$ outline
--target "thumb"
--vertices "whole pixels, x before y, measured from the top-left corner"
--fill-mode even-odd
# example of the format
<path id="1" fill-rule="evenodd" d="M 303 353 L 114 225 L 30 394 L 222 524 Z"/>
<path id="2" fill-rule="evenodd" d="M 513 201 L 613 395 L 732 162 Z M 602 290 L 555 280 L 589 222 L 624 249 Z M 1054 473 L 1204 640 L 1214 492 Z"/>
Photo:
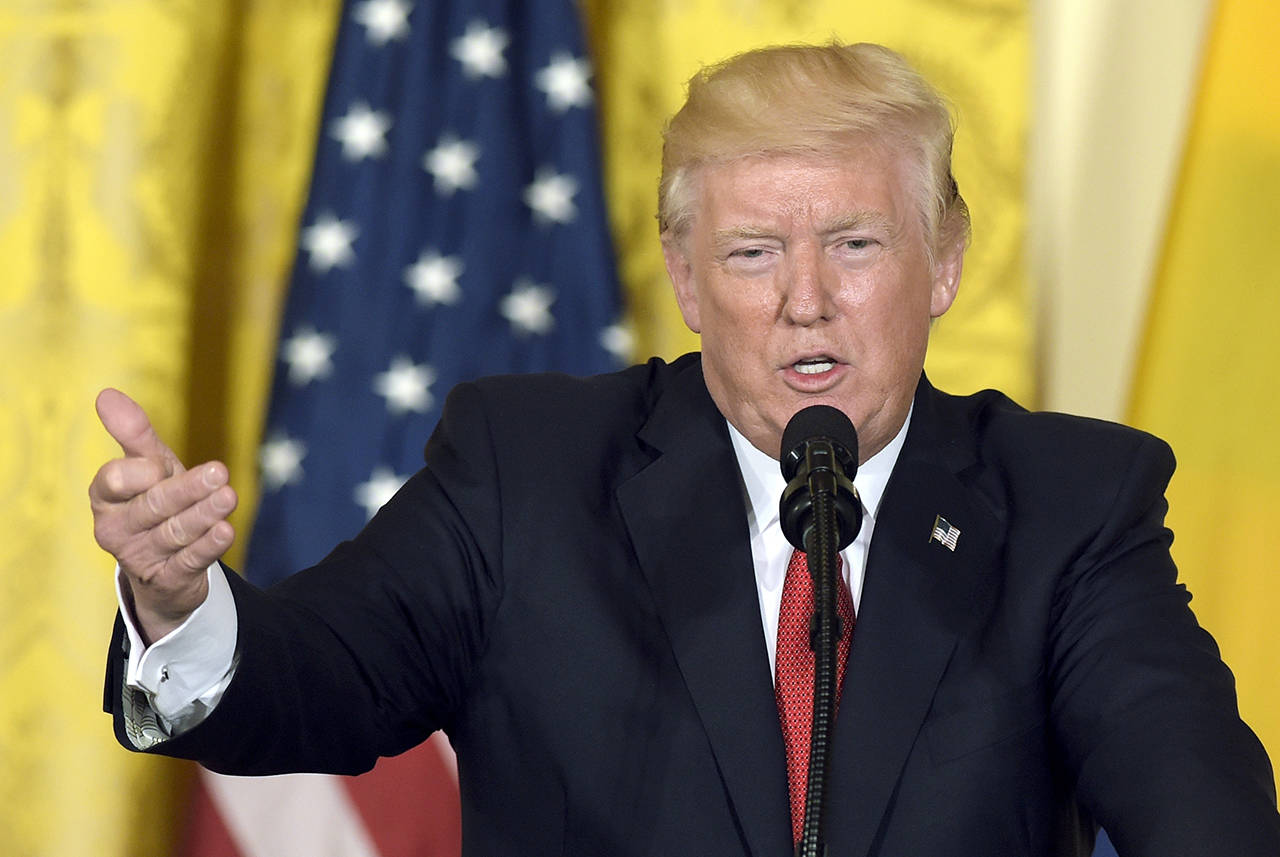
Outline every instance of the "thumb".
<path id="1" fill-rule="evenodd" d="M 148 458 L 162 462 L 170 474 L 183 472 L 185 469 L 175 454 L 158 436 L 144 410 L 132 398 L 117 390 L 108 388 L 101 391 L 95 403 L 99 418 L 106 430 L 121 447 L 126 456 Z"/>

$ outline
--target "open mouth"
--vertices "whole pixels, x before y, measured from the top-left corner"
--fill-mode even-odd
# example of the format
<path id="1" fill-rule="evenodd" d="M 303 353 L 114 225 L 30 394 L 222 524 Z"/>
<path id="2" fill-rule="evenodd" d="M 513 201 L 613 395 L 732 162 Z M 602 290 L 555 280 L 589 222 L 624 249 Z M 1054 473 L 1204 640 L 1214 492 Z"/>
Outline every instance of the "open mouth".
<path id="1" fill-rule="evenodd" d="M 824 373 L 833 370 L 836 365 L 836 361 L 826 357 L 818 357 L 798 361 L 793 364 L 793 369 L 800 374 L 809 375 L 815 375 Z"/>

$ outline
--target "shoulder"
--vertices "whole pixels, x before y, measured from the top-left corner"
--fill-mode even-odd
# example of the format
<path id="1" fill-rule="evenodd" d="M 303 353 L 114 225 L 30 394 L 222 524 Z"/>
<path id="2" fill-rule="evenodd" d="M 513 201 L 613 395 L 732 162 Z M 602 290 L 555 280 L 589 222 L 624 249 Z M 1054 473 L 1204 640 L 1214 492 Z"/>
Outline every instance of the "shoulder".
<path id="1" fill-rule="evenodd" d="M 925 387 L 917 400 L 924 422 L 936 434 L 935 442 L 952 470 L 997 509 L 1019 519 L 1042 511 L 1058 520 L 1070 519 L 1082 522 L 1122 505 L 1145 510 L 1163 502 L 1163 495 L 1176 464 L 1172 450 L 1163 440 L 1137 429 L 1109 421 L 1054 412 L 1029 411 L 999 392 L 987 390 L 966 396 L 953 396 Z"/>
<path id="2" fill-rule="evenodd" d="M 671 386 L 696 375 L 700 383 L 701 373 L 699 354 L 688 354 L 670 363 L 656 357 L 643 364 L 636 365 L 612 373 L 584 376 L 556 372 L 489 376 L 457 387 L 453 395 L 462 398 L 473 393 L 487 406 L 502 412 L 501 403 L 517 403 L 520 407 L 537 410 L 564 407 L 567 403 L 577 407 L 611 410 L 628 405 L 647 410 Z"/>
<path id="3" fill-rule="evenodd" d="M 491 376 L 458 385 L 449 394 L 438 429 L 428 445 L 428 452 L 445 437 L 458 438 L 486 435 L 495 450 L 575 448 L 583 452 L 633 440 L 663 398 L 675 392 L 704 387 L 699 354 L 689 354 L 669 363 L 659 358 L 612 373 L 588 376 L 548 373 Z"/>
<path id="4" fill-rule="evenodd" d="M 940 430 L 953 444 L 970 445 L 979 461 L 995 466 L 1016 467 L 1024 463 L 1044 471 L 1071 470 L 1081 466 L 1080 462 L 1091 462 L 1094 467 L 1113 469 L 1138 456 L 1149 458 L 1172 471 L 1175 458 L 1168 444 L 1151 434 L 1116 422 L 1056 412 L 1029 410 L 997 391 L 985 390 L 966 396 L 957 396 L 930 389 L 925 400 L 934 410 Z"/>

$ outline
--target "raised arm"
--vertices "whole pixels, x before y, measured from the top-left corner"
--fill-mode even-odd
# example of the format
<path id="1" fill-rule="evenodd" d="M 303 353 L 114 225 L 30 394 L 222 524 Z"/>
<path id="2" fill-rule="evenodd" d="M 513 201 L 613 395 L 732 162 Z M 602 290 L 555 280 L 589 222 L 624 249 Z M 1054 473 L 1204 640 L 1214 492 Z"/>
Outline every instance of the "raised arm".
<path id="1" fill-rule="evenodd" d="M 234 541 L 234 530 L 227 518 L 237 505 L 237 494 L 229 484 L 227 467 L 220 462 L 207 462 L 187 471 L 170 448 L 159 438 L 142 408 L 125 394 L 111 388 L 101 391 L 95 404 L 102 424 L 121 447 L 124 455 L 101 466 L 88 489 L 98 545 L 115 557 L 128 582 L 134 619 L 149 645 L 180 625 L 207 596 L 206 567 L 221 557 Z"/>

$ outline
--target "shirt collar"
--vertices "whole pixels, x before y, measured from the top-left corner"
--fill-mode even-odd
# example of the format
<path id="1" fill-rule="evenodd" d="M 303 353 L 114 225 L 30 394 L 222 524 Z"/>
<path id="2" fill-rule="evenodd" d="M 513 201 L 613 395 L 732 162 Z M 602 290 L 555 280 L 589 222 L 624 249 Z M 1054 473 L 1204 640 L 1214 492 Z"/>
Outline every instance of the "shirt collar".
<path id="1" fill-rule="evenodd" d="M 748 500 L 748 511 L 753 532 L 761 532 L 779 522 L 779 502 L 786 483 L 781 474 L 778 461 L 753 446 L 731 423 L 727 423 Z M 888 481 L 903 446 L 914 408 L 914 402 L 901 428 L 890 442 L 858 468 L 854 482 L 863 506 L 864 514 L 875 519 Z"/>

